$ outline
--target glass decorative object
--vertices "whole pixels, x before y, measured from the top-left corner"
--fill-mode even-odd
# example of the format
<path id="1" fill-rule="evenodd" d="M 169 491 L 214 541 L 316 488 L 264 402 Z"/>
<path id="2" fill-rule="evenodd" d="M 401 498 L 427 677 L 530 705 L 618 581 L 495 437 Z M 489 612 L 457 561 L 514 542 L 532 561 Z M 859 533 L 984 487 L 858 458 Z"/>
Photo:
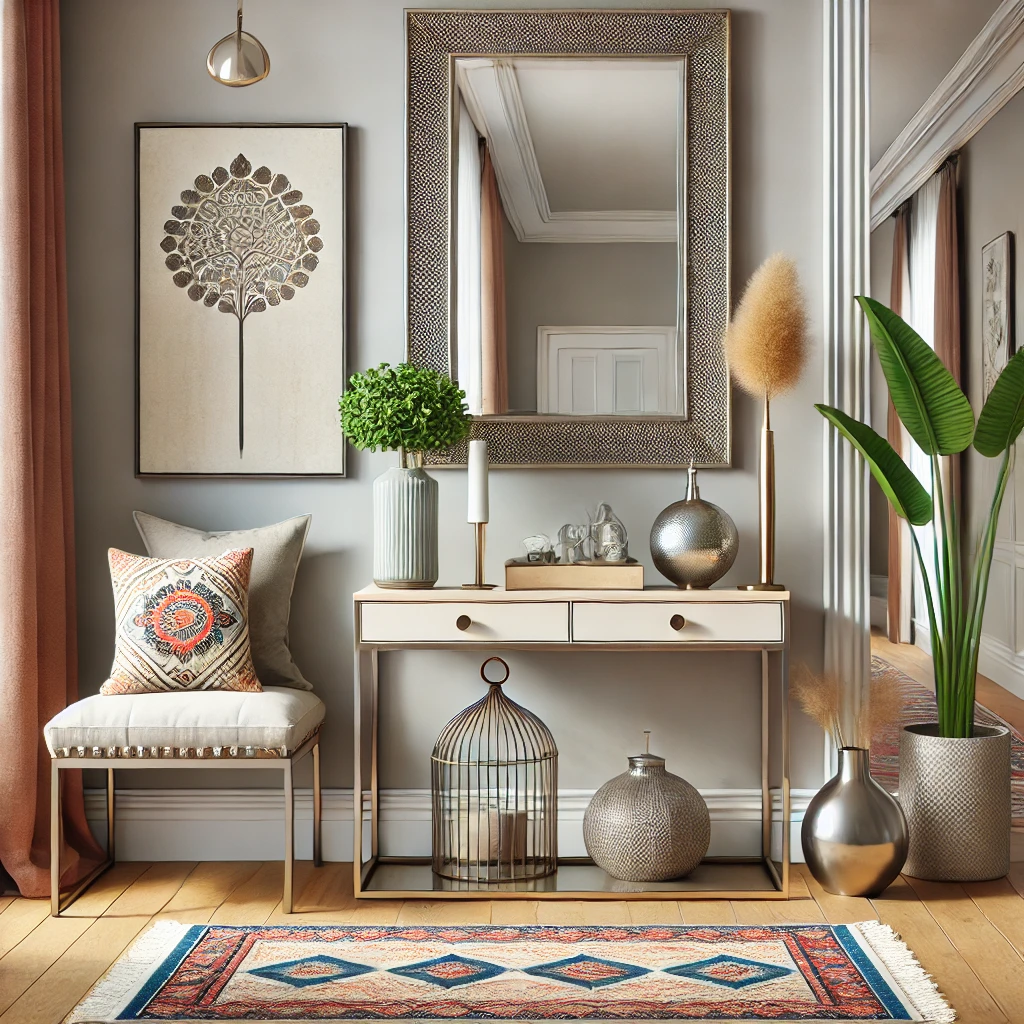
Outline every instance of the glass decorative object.
<path id="1" fill-rule="evenodd" d="M 502 658 L 490 657 L 481 666 L 481 678 L 489 685 L 486 696 L 456 716 L 443 729 L 432 752 L 432 861 L 434 873 L 444 878 L 477 883 L 492 883 L 538 879 L 555 873 L 557 858 L 557 747 L 549 730 L 538 717 L 507 697 L 502 688 L 510 672 Z M 501 680 L 488 679 L 487 668 L 493 661 L 505 669 Z"/>
<path id="2" fill-rule="evenodd" d="M 605 562 L 624 562 L 628 560 L 628 543 L 626 527 L 616 515 L 609 504 L 601 503 L 590 525 L 591 556 L 594 561 Z"/>
<path id="3" fill-rule="evenodd" d="M 667 771 L 664 758 L 649 752 L 649 731 L 645 731 L 648 751 L 628 758 L 629 770 L 604 784 L 595 794 L 584 815 L 583 832 L 586 849 L 592 860 L 614 878 L 630 882 L 656 882 L 683 877 L 695 869 L 707 853 L 711 836 L 709 811 L 697 789 L 683 779 Z"/>

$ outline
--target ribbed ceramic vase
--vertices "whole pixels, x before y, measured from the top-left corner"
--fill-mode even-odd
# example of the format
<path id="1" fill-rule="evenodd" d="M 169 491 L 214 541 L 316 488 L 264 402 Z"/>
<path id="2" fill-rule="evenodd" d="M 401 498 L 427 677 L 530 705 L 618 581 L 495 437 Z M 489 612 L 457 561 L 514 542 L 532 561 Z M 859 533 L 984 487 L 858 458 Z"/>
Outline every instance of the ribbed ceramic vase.
<path id="1" fill-rule="evenodd" d="M 901 733 L 899 784 L 899 797 L 910 827 L 910 848 L 904 872 L 912 877 L 940 881 L 982 881 L 1004 877 L 1010 868 L 1011 787 L 1010 734 L 1005 727 L 975 725 L 973 738 L 941 738 L 936 724 L 906 726 Z"/>
<path id="2" fill-rule="evenodd" d="M 629 757 L 629 770 L 608 782 L 597 791 L 585 813 L 583 825 L 584 842 L 588 853 L 595 863 L 614 878 L 630 882 L 664 881 L 685 876 L 695 869 L 707 853 L 711 836 L 709 811 L 697 789 L 680 777 L 666 771 L 665 759 L 648 753 Z"/>
<path id="3" fill-rule="evenodd" d="M 409 468 L 393 467 L 377 478 L 373 485 L 374 523 L 373 576 L 377 586 L 387 588 L 430 588 L 438 580 L 438 484 L 420 465 Z"/>
<path id="4" fill-rule="evenodd" d="M 874 781 L 869 774 L 870 754 L 866 749 L 849 747 L 838 750 L 838 773 L 811 799 L 803 819 L 801 837 L 806 864 L 814 877 L 826 891 L 847 896 L 876 896 L 895 880 L 908 854 L 908 824 L 897 800 Z"/>

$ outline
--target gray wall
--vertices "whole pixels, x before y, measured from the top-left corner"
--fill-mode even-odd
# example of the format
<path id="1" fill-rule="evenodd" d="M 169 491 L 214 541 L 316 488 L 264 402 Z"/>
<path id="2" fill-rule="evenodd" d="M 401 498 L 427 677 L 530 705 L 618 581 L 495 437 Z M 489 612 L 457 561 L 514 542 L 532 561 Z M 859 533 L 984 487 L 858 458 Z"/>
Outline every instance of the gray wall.
<path id="1" fill-rule="evenodd" d="M 371 482 L 395 456 L 351 453 L 348 479 L 340 481 L 208 481 L 136 479 L 133 474 L 134 409 L 133 121 L 346 121 L 352 126 L 348 191 L 350 216 L 349 367 L 353 369 L 404 357 L 404 26 L 400 0 L 249 1 L 245 22 L 270 50 L 274 69 L 266 82 L 239 91 L 218 86 L 205 73 L 205 55 L 212 42 L 231 28 L 234 5 L 226 0 L 64 0 L 62 36 L 82 692 L 93 692 L 105 678 L 112 652 L 112 605 L 104 553 L 110 545 L 139 550 L 130 511 L 137 508 L 206 529 L 257 525 L 312 511 L 313 528 L 295 591 L 291 630 L 296 659 L 328 704 L 324 781 L 331 787 L 350 784 L 351 596 L 371 575 Z M 672 767 L 706 784 L 753 785 L 757 658 L 513 656 L 516 696 L 546 716 L 561 746 L 565 785 L 593 788 L 616 772 L 648 727 Z M 742 0 L 733 5 L 733 284 L 735 295 L 763 257 L 782 249 L 798 260 L 809 301 L 813 337 L 821 337 L 822 97 L 820 4 L 815 0 Z M 816 345 L 802 387 L 773 408 L 778 451 L 778 578 L 794 590 L 794 656 L 820 665 L 822 638 L 822 424 L 811 403 L 821 396 L 822 359 Z M 656 582 L 645 539 L 656 512 L 683 493 L 684 472 L 564 471 L 493 473 L 487 575 L 499 581 L 502 561 L 533 531 L 551 532 L 604 499 L 612 502 L 632 533 L 632 548 Z M 475 693 L 476 658 L 440 654 L 384 658 L 387 716 L 395 742 L 414 738 L 420 746 L 404 758 L 385 751 L 385 784 L 425 785 L 427 747 L 437 727 Z M 725 585 L 756 575 L 758 409 L 738 393 L 733 406 L 734 468 L 701 475 L 702 495 L 731 511 L 742 535 L 741 553 Z M 465 524 L 465 473 L 441 472 L 441 583 L 456 584 L 472 577 L 471 529 Z M 823 760 L 820 732 L 801 719 L 795 729 L 794 785 L 820 784 Z M 177 780 L 138 772 L 133 784 L 174 785 Z M 536 7 L 536 2 L 483 4 L 476 7 Z"/>
<path id="2" fill-rule="evenodd" d="M 520 243 L 510 229 L 505 234 L 506 283 L 510 409 L 535 411 L 537 407 L 537 328 L 541 326 L 672 326 L 677 320 L 678 249 L 675 243 Z"/>

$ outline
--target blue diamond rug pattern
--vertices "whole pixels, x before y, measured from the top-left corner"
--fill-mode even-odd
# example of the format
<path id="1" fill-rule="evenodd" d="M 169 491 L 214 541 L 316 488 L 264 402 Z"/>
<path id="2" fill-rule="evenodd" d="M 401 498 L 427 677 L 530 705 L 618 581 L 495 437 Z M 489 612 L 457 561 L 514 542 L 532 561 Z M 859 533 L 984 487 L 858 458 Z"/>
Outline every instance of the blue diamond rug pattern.
<path id="1" fill-rule="evenodd" d="M 505 972 L 505 968 L 488 963 L 452 954 L 399 968 L 392 968 L 389 973 L 422 981 L 448 989 L 492 978 Z"/>
<path id="2" fill-rule="evenodd" d="M 719 955 L 714 957 L 690 963 L 664 969 L 666 973 L 708 982 L 735 990 L 739 990 L 748 986 L 779 978 L 794 973 L 791 969 L 779 965 L 763 963 L 729 955 Z"/>
<path id="3" fill-rule="evenodd" d="M 574 957 L 525 969 L 524 973 L 535 976 L 553 979 L 593 990 L 651 973 L 649 969 L 586 955 L 579 955 Z"/>
<path id="4" fill-rule="evenodd" d="M 373 971 L 374 968 L 325 955 L 317 955 L 251 969 L 247 973 L 287 984 L 297 988 L 354 977 Z"/>

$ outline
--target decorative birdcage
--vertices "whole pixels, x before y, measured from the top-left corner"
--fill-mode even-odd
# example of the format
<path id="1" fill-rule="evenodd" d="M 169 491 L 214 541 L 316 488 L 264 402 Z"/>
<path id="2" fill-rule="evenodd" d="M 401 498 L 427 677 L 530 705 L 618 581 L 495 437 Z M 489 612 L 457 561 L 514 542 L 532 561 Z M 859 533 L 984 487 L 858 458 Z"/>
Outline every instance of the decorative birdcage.
<path id="1" fill-rule="evenodd" d="M 489 690 L 483 698 L 454 717 L 443 729 L 432 752 L 433 872 L 445 878 L 483 884 L 543 878 L 557 870 L 557 748 L 551 733 L 539 718 L 507 697 L 501 688 L 509 676 L 509 667 L 500 657 L 485 660 L 479 671 Z M 500 681 L 487 678 L 487 666 L 494 661 L 504 667 L 505 675 Z"/>

